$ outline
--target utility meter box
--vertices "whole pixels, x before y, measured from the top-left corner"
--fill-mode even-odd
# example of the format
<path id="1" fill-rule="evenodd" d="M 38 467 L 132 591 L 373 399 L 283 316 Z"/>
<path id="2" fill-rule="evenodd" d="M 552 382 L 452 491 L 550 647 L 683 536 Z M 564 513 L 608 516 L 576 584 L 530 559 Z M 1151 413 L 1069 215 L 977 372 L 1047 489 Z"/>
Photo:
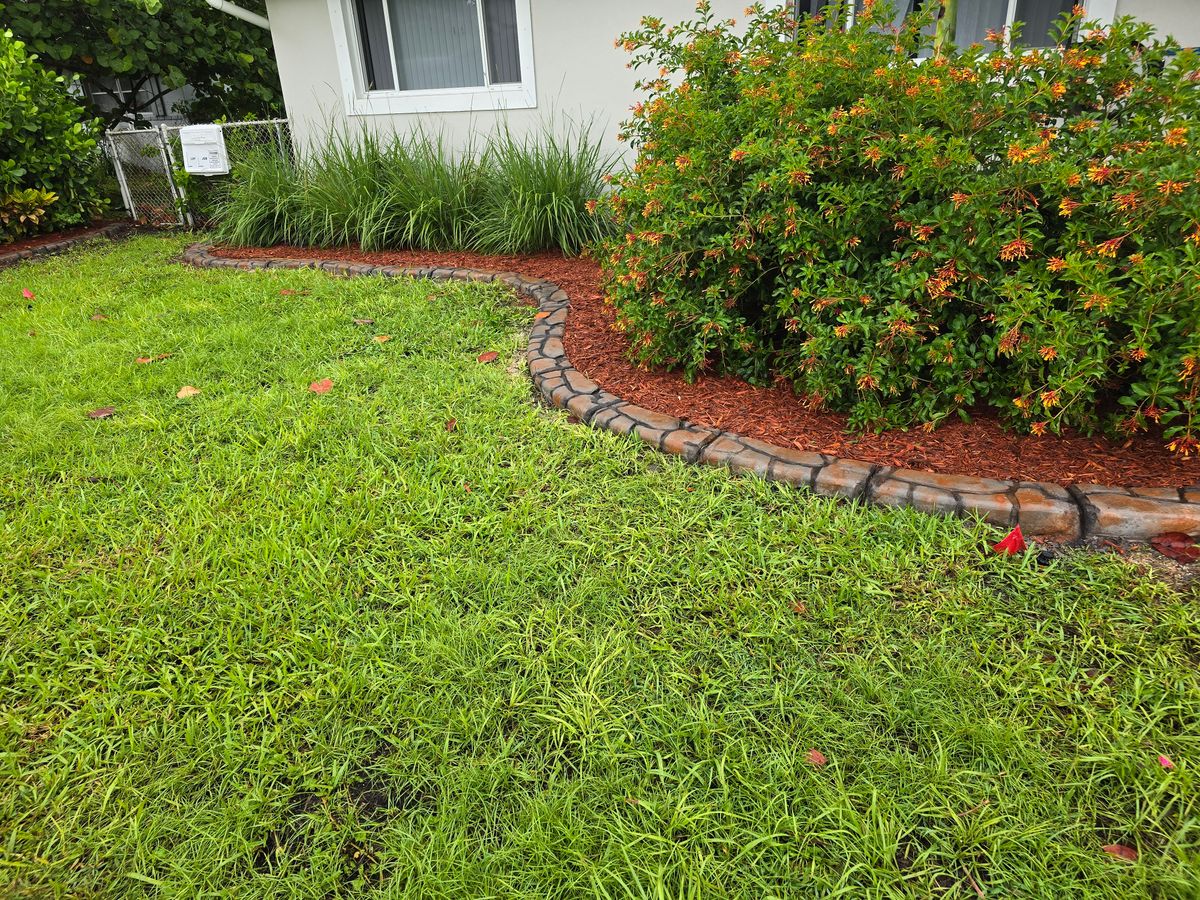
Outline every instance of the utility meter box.
<path id="1" fill-rule="evenodd" d="M 222 128 L 218 125 L 191 125 L 180 128 L 180 132 L 184 169 L 188 173 L 202 175 L 219 175 L 228 174 L 230 170 L 227 152 Z"/>

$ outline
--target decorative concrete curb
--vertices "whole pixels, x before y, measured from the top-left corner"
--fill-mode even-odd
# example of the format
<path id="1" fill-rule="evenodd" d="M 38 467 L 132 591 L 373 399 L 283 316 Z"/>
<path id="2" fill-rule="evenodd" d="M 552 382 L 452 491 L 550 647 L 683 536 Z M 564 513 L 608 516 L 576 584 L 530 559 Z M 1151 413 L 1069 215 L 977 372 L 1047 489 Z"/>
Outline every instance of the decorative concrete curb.
<path id="1" fill-rule="evenodd" d="M 0 268 L 12 266 L 26 260 L 62 253 L 76 246 L 104 238 L 114 240 L 127 236 L 132 230 L 132 225 L 125 223 L 113 223 L 101 228 L 57 241 L 4 253 L 0 244 Z"/>
<path id="2" fill-rule="evenodd" d="M 728 432 L 707 428 L 626 402 L 577 371 L 569 361 L 562 341 L 570 305 L 568 294 L 553 283 L 512 273 L 455 268 L 380 266 L 339 261 L 271 258 L 243 260 L 214 256 L 206 245 L 194 244 L 184 251 L 183 262 L 198 267 L 248 270 L 312 268 L 343 276 L 370 275 L 503 283 L 536 303 L 539 310 L 528 339 L 527 362 L 532 381 L 547 403 L 569 411 L 583 423 L 620 434 L 633 434 L 664 452 L 681 456 L 688 461 L 717 465 L 806 488 L 818 494 L 961 517 L 976 515 L 1003 529 L 1019 524 L 1027 535 L 1071 542 L 1086 539 L 1145 540 L 1168 531 L 1200 536 L 1200 485 L 1184 488 L 1129 488 L 1009 481 L 908 470 L 790 449 Z"/>

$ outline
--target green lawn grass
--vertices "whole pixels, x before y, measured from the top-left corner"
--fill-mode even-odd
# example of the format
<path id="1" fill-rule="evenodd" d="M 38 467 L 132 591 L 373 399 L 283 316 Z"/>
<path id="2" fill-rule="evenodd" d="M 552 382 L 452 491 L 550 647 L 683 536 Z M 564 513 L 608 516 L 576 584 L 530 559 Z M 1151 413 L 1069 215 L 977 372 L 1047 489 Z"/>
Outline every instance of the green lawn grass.
<path id="1" fill-rule="evenodd" d="M 636 441 L 590 430 L 534 405 L 525 377 L 504 370 L 533 314 L 493 286 L 331 278 L 319 273 L 199 272 L 175 264 L 181 240 L 144 237 L 0 273 L 0 897 L 979 897 L 1195 897 L 1200 889 L 1200 694 L 1198 601 L 1143 577 L 1118 559 L 1080 553 L 1049 564 L 988 553 L 993 529 L 901 511 L 867 510 L 661 456 Z M 1101 850 L 1114 842 L 1138 848 L 1138 862 L 1120 861 Z M 335 385 L 321 397 L 307 386 L 326 377 Z M 499 350 L 500 364 L 477 363 L 482 351 Z M 102 421 L 85 414 L 107 405 L 117 413 Z"/>

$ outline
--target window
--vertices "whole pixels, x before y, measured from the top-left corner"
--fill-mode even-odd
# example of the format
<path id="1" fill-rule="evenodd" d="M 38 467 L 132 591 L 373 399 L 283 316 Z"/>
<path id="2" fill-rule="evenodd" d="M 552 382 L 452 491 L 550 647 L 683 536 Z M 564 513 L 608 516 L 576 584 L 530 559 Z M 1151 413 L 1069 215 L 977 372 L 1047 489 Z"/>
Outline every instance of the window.
<path id="1" fill-rule="evenodd" d="M 119 76 L 109 78 L 95 76 L 84 79 L 83 89 L 95 108 L 104 114 L 129 106 L 126 118 L 132 120 L 138 118 L 165 118 L 169 114 L 163 98 L 165 94 L 157 77 L 144 78 L 136 88 L 131 79 Z"/>
<path id="2" fill-rule="evenodd" d="M 1057 18 L 1064 13 L 1071 11 L 1074 0 L 969 0 L 965 3 L 960 0 L 957 23 L 955 44 L 966 47 L 973 43 L 985 43 L 989 30 L 1009 29 L 1009 36 L 1014 22 L 1023 23 L 1017 42 L 1020 46 L 1035 47 L 1051 46 L 1054 42 L 1051 36 L 1051 30 Z"/>
<path id="3" fill-rule="evenodd" d="M 532 107 L 536 105 L 533 77 L 529 0 L 329 0 L 350 115 Z"/>
<path id="4" fill-rule="evenodd" d="M 988 31 L 998 32 L 1005 28 L 1009 37 L 1014 21 L 1023 23 L 1017 44 L 1028 47 L 1044 47 L 1052 45 L 1051 30 L 1057 18 L 1072 9 L 1075 0 L 958 0 L 955 42 L 959 47 L 967 47 L 974 43 L 986 43 Z M 907 15 L 923 8 L 926 0 L 900 0 L 893 5 L 897 11 L 895 24 L 899 25 Z M 858 0 L 857 7 L 861 11 L 863 0 Z"/>

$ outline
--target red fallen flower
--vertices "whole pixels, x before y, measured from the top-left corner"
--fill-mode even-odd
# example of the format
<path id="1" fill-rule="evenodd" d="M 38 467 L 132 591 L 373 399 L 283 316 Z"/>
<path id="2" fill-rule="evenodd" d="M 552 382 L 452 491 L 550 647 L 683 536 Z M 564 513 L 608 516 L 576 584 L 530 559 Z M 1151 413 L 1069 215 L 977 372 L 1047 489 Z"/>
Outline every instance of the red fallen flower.
<path id="1" fill-rule="evenodd" d="M 1172 760 L 1167 755 L 1158 755 L 1158 761 L 1161 767 L 1169 770 L 1174 768 L 1175 766 Z"/>
<path id="2" fill-rule="evenodd" d="M 27 288 L 22 288 L 22 297 L 27 300 L 31 300 L 35 299 L 35 295 L 32 291 Z"/>
<path id="3" fill-rule="evenodd" d="M 993 545 L 993 550 L 998 553 L 1006 555 L 1016 555 L 1024 552 L 1028 546 L 1023 536 L 1020 526 L 1018 525 L 1001 541 Z"/>
<path id="4" fill-rule="evenodd" d="M 332 389 L 333 383 L 331 379 L 327 378 L 317 381 L 310 384 L 309 389 L 312 392 L 318 394 L 326 394 Z"/>
<path id="5" fill-rule="evenodd" d="M 828 760 L 826 756 L 820 751 L 814 748 L 807 752 L 806 757 L 807 762 L 808 762 L 816 767 L 822 767 L 827 764 Z"/>

